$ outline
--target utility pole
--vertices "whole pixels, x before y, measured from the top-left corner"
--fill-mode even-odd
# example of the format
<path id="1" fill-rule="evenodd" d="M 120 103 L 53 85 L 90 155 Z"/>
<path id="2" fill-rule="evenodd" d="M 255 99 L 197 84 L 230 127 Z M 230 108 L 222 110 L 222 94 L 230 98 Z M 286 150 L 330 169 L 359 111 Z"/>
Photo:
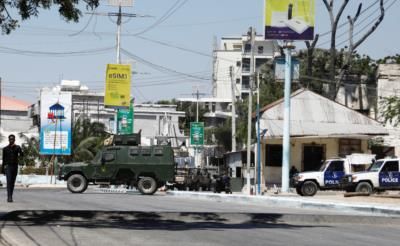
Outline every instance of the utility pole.
<path id="1" fill-rule="evenodd" d="M 0 131 L 1 129 L 1 123 L 2 109 L 2 79 L 0 76 Z"/>
<path id="2" fill-rule="evenodd" d="M 232 103 L 231 112 L 232 118 L 231 116 L 232 130 L 232 143 L 231 152 L 236 152 L 236 109 L 235 102 L 236 104 L 235 86 L 236 86 L 235 84 L 233 70 L 233 66 L 230 66 L 231 87 L 232 93 Z"/>
<path id="3" fill-rule="evenodd" d="M 116 62 L 117 64 L 121 64 L 120 50 L 121 48 L 121 37 L 122 21 L 122 17 L 151 17 L 147 15 L 140 15 L 128 13 L 123 13 L 122 11 L 122 7 L 133 7 L 133 1 L 115 0 L 117 1 L 109 0 L 109 4 L 113 6 L 117 6 L 118 7 L 118 11 L 117 13 L 113 12 L 105 13 L 85 13 L 87 14 L 98 15 L 100 16 L 117 17 L 117 21 L 116 22 L 117 26 L 116 47 Z M 116 109 L 114 113 L 114 117 L 113 132 L 116 134 L 118 134 L 117 119 L 118 109 Z"/>
<path id="4" fill-rule="evenodd" d="M 260 195 L 261 195 L 261 156 L 260 135 L 260 95 L 260 85 L 258 73 L 257 74 L 256 78 L 257 84 L 257 106 L 256 110 L 257 116 L 256 115 L 257 125 L 257 133 L 256 131 L 257 137 L 257 183 L 257 194 Z"/>
<path id="5" fill-rule="evenodd" d="M 286 193 L 289 192 L 289 174 L 290 152 L 290 101 L 291 85 L 292 65 L 291 58 L 292 60 L 291 53 L 293 48 L 294 50 L 294 46 L 291 41 L 286 41 L 284 48 L 286 49 L 285 68 L 285 74 L 284 97 L 284 117 L 283 140 L 283 152 L 282 175 L 282 183 L 281 185 L 282 189 L 281 191 Z"/>
<path id="6" fill-rule="evenodd" d="M 246 180 L 247 194 L 251 195 L 250 180 L 250 174 L 251 152 L 251 126 L 252 104 L 252 96 L 253 90 L 252 92 L 254 81 L 254 53 L 255 33 L 255 29 L 252 27 L 250 27 L 248 33 L 247 32 L 249 39 L 250 37 L 251 48 L 250 69 L 250 84 L 248 102 L 248 114 L 247 135 L 247 161 Z"/>
<path id="7" fill-rule="evenodd" d="M 196 123 L 200 122 L 199 121 L 199 99 L 201 95 L 205 95 L 205 93 L 200 93 L 198 88 L 197 88 L 195 93 L 193 93 L 193 96 L 196 96 Z M 196 145 L 195 148 L 195 166 L 197 166 L 199 161 L 198 155 L 199 150 Z"/>
<path id="8" fill-rule="evenodd" d="M 122 16 L 121 5 L 119 5 L 119 9 L 117 21 L 117 64 L 121 64 L 120 53 L 121 34 L 121 30 Z"/>

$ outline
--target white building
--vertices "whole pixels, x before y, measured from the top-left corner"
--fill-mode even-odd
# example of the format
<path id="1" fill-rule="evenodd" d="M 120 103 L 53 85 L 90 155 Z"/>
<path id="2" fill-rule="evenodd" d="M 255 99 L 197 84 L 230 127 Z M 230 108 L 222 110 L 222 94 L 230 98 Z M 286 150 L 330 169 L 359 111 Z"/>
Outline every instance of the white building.
<path id="1" fill-rule="evenodd" d="M 377 112 L 376 117 L 379 122 L 385 123 L 381 113 L 382 109 L 381 103 L 383 98 L 394 96 L 400 97 L 400 64 L 380 64 L 378 68 L 377 75 Z M 382 156 L 384 155 L 389 156 L 391 155 L 400 156 L 400 133 L 399 126 L 396 127 L 388 122 L 384 124 L 386 128 L 389 132 L 389 136 L 385 136 L 377 140 L 380 146 L 375 146 L 375 151 L 378 155 Z"/>
<path id="2" fill-rule="evenodd" d="M 232 99 L 231 78 L 231 66 L 235 85 L 235 96 L 239 99 L 247 97 L 250 90 L 250 64 L 252 49 L 251 44 L 246 35 L 241 36 L 243 37 L 222 37 L 219 46 L 214 49 L 213 87 L 213 97 L 221 99 Z M 258 69 L 269 60 L 273 59 L 279 50 L 278 43 L 272 40 L 264 40 L 264 36 L 256 36 L 256 37 L 253 49 L 254 57 L 254 63 L 256 70 Z"/>

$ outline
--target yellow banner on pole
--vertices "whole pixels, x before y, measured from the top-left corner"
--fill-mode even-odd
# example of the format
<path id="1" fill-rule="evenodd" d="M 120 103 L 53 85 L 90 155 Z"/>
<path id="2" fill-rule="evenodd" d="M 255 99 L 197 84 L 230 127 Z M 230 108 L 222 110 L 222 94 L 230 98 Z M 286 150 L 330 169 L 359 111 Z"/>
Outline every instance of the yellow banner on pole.
<path id="1" fill-rule="evenodd" d="M 104 103 L 106 107 L 119 108 L 129 108 L 130 104 L 131 79 L 131 65 L 127 64 L 107 64 L 106 77 L 105 92 Z"/>

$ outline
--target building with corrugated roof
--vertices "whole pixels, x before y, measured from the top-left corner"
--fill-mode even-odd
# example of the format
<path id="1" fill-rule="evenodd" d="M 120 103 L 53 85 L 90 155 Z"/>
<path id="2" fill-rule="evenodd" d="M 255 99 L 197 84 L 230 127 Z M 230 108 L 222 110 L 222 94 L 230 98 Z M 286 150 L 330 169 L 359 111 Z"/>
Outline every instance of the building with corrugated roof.
<path id="1" fill-rule="evenodd" d="M 388 132 L 381 123 L 373 119 L 347 107 L 304 88 L 293 93 L 290 98 L 291 107 L 290 118 L 290 165 L 295 167 L 300 171 L 309 171 L 318 169 L 321 165 L 321 161 L 331 157 L 344 156 L 354 153 L 372 153 L 371 139 L 377 136 L 387 136 Z M 262 108 L 260 115 L 260 129 L 267 131 L 261 139 L 261 163 L 263 178 L 262 183 L 281 183 L 283 140 L 284 101 L 281 99 Z"/>

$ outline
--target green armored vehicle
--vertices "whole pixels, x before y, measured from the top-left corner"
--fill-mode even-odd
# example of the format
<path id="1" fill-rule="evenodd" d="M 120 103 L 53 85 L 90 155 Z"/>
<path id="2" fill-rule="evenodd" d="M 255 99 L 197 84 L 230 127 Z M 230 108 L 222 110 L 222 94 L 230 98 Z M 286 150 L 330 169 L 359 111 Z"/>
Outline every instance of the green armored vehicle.
<path id="1" fill-rule="evenodd" d="M 89 183 L 95 184 L 124 185 L 135 186 L 143 195 L 150 195 L 155 193 L 159 187 L 163 186 L 166 182 L 174 180 L 174 160 L 173 151 L 170 146 L 140 146 L 140 134 L 134 134 L 130 135 L 115 135 L 103 149 L 99 151 L 92 161 L 67 164 L 60 167 L 58 179 L 67 181 L 67 189 L 73 193 L 83 193 L 87 188 Z"/>

